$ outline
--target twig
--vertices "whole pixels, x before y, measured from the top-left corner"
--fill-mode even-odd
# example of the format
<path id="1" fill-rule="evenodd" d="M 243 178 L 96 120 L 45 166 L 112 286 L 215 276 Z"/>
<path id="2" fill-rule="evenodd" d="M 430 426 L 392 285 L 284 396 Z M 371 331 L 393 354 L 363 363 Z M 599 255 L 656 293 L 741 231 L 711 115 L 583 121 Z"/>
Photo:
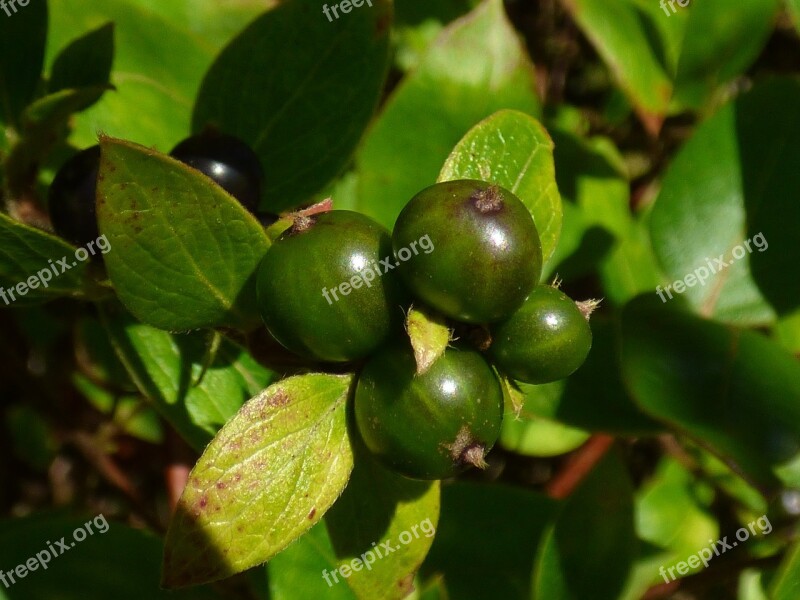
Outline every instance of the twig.
<path id="1" fill-rule="evenodd" d="M 579 449 L 570 457 L 562 468 L 545 487 L 546 494 L 555 499 L 563 499 L 570 495 L 590 472 L 610 448 L 613 442 L 613 437 L 603 434 L 595 434 Z"/>

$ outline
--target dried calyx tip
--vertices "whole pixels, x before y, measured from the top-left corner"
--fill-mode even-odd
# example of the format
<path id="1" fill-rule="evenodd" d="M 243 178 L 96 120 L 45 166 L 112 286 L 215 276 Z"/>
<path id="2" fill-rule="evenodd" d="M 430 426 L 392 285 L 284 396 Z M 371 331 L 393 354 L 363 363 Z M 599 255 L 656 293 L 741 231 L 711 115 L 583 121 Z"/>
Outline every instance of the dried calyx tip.
<path id="1" fill-rule="evenodd" d="M 313 216 L 299 215 L 295 217 L 291 230 L 291 233 L 294 234 L 301 233 L 307 230 L 313 226 L 316 220 Z"/>
<path id="2" fill-rule="evenodd" d="M 499 187 L 495 186 L 490 187 L 477 191 L 471 197 L 473 203 L 480 213 L 484 213 L 497 212 L 503 208 L 503 199 Z"/>
<path id="3" fill-rule="evenodd" d="M 460 457 L 460 461 L 465 464 L 468 464 L 482 470 L 488 468 L 488 463 L 484 460 L 485 452 L 484 446 L 480 444 L 473 444 L 466 448 Z"/>
<path id="4" fill-rule="evenodd" d="M 586 320 L 589 321 L 591 315 L 598 307 L 601 303 L 603 299 L 590 299 L 588 300 L 576 302 L 577 307 Z"/>

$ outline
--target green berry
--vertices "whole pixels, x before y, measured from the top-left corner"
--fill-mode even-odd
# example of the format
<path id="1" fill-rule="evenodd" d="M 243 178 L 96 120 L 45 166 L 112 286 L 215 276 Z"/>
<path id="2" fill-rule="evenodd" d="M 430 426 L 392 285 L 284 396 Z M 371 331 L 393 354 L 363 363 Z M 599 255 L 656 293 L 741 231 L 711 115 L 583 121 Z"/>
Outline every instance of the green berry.
<path id="1" fill-rule="evenodd" d="M 439 183 L 425 189 L 411 199 L 399 216 L 393 234 L 393 248 L 398 255 L 405 248 L 413 251 L 421 239 L 428 237 L 431 252 L 416 252 L 400 266 L 401 274 L 415 295 L 440 312 L 454 319 L 471 323 L 489 323 L 505 318 L 521 305 L 541 276 L 542 254 L 539 236 L 529 211 L 513 193 L 500 187 L 476 180 L 461 180 Z"/>
<path id="2" fill-rule="evenodd" d="M 355 417 L 358 429 L 368 449 L 387 466 L 411 478 L 424 479 L 439 479 L 453 476 L 470 465 L 485 467 L 484 458 L 499 436 L 504 407 L 502 391 L 498 379 L 484 358 L 475 351 L 450 348 L 423 374 L 416 374 L 416 364 L 411 348 L 392 346 L 382 350 L 367 363 L 360 376 L 355 394 Z"/>
<path id="3" fill-rule="evenodd" d="M 536 384 L 547 383 L 568 377 L 584 363 L 592 344 L 592 334 L 587 319 L 576 303 L 563 293 L 554 287 L 544 285 L 536 287 L 523 304 L 510 318 L 491 327 L 491 343 L 489 354 L 499 369 L 519 381 Z"/>
<path id="4" fill-rule="evenodd" d="M 292 227 L 281 235 L 269 249 L 259 267 L 257 284 L 259 305 L 262 318 L 273 337 L 290 351 L 306 358 L 332 362 L 345 362 L 365 357 L 383 343 L 389 334 L 402 323 L 405 294 L 401 283 L 393 272 L 384 273 L 376 267 L 379 260 L 391 255 L 391 241 L 388 231 L 367 217 L 351 211 L 332 211 L 326 213 L 299 218 Z"/>

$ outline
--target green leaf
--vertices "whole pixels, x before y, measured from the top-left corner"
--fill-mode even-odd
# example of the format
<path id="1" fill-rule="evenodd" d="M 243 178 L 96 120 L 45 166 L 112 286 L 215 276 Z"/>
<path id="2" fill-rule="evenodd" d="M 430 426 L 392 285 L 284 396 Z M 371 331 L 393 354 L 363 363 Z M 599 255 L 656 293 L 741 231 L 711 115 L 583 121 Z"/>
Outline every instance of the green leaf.
<path id="1" fill-rule="evenodd" d="M 641 0 L 622 0 L 611 3 L 600 0 L 572 0 L 567 5 L 576 21 L 595 47 L 651 132 L 658 131 L 665 116 L 687 108 L 701 108 L 720 85 L 746 70 L 759 54 L 769 36 L 780 0 L 743 0 L 733 5 L 726 0 L 691 0 L 688 7 L 675 6 L 675 12 L 666 4 Z"/>
<path id="2" fill-rule="evenodd" d="M 177 331 L 224 325 L 248 329 L 259 322 L 254 283 L 256 268 L 270 244 L 259 222 L 233 198 L 204 175 L 172 158 L 127 142 L 104 137 L 101 141 L 102 155 L 98 186 L 97 212 L 100 229 L 112 245 L 112 250 L 105 258 L 109 276 L 123 304 L 141 321 L 163 329 Z"/>
<path id="3" fill-rule="evenodd" d="M 516 418 L 513 414 L 506 414 L 502 424 L 500 442 L 503 447 L 514 452 L 527 456 L 538 456 L 542 457 L 557 456 L 571 451 L 582 445 L 591 435 L 587 432 L 536 416 L 523 414 Z"/>
<path id="4" fill-rule="evenodd" d="M 392 4 L 391 0 L 376 0 L 330 22 L 322 12 L 323 6 L 315 0 L 291 0 L 281 4 L 252 23 L 223 50 L 205 77 L 194 108 L 193 127 L 196 132 L 210 123 L 248 142 L 259 156 L 265 171 L 265 208 L 275 214 L 305 202 L 342 171 L 349 161 L 377 105 L 387 69 Z M 291 61 L 286 60 L 286 48 L 292 48 Z"/>
<path id="5" fill-rule="evenodd" d="M 26 106 L 33 98 L 40 80 L 43 65 L 48 26 L 48 3 L 43 1 L 35 1 L 24 7 L 10 3 L 4 8 L 12 14 L 0 12 L 0 122 L 17 127 L 19 117 Z"/>
<path id="6" fill-rule="evenodd" d="M 75 117 L 70 142 L 77 147 L 87 147 L 97 143 L 97 131 L 121 138 L 135 140 L 166 151 L 189 133 L 191 108 L 204 73 L 213 59 L 214 48 L 190 32 L 184 24 L 171 23 L 150 11 L 142 8 L 127 0 L 105 0 L 102 4 L 76 0 L 51 1 L 51 24 L 48 43 L 48 64 L 52 65 L 58 53 L 79 34 L 93 31 L 109 21 L 109 15 L 113 15 L 115 46 L 114 63 L 111 78 L 116 92 L 104 95 L 100 102 Z"/>
<path id="7" fill-rule="evenodd" d="M 800 157 L 800 120 L 795 109 L 800 101 L 800 83 L 792 79 L 773 79 L 755 88 L 705 122 L 676 157 L 666 176 L 651 217 L 651 232 L 654 249 L 667 274 L 677 281 L 702 269 L 710 272 L 709 263 L 717 272 L 709 275 L 705 285 L 694 284 L 682 294 L 698 314 L 721 320 L 751 325 L 773 323 L 776 313 L 785 316 L 800 310 L 800 278 L 787 276 L 800 259 L 800 247 L 796 242 L 796 223 L 800 222 L 800 204 L 784 200 L 800 195 L 800 175 L 795 167 Z M 723 270 L 717 259 L 728 264 Z"/>
<path id="8" fill-rule="evenodd" d="M 567 207 L 564 212 L 565 244 L 557 249 L 557 261 L 551 261 L 552 268 L 546 271 L 556 273 L 567 282 L 586 275 L 596 268 L 602 278 L 605 297 L 619 306 L 637 294 L 654 289 L 660 282 L 659 273 L 647 234 L 641 222 L 630 214 L 630 183 L 625 175 L 623 158 L 610 140 L 598 137 L 585 140 L 555 128 L 551 132 L 555 145 L 554 155 L 558 187 Z M 571 210 L 569 203 L 575 206 L 577 210 Z"/>
<path id="9" fill-rule="evenodd" d="M 398 214 L 413 195 L 435 182 L 442 165 L 453 148 L 472 126 L 500 109 L 509 108 L 536 115 L 541 107 L 535 92 L 533 66 L 506 15 L 501 0 L 486 0 L 470 14 L 447 27 L 425 55 L 417 68 L 397 87 L 380 116 L 370 130 L 357 156 L 359 195 L 358 209 L 391 228 Z"/>
<path id="10" fill-rule="evenodd" d="M 666 457 L 661 460 L 651 480 L 637 492 L 636 505 L 637 533 L 641 539 L 657 547 L 669 550 L 669 555 L 661 557 L 661 566 L 668 568 L 677 564 L 707 545 L 709 539 L 718 539 L 719 527 L 713 516 L 708 513 L 714 495 L 713 489 L 709 485 L 698 482 L 693 475 L 674 459 Z M 649 579 L 651 585 L 664 582 L 657 570 L 653 570 Z M 702 568 L 689 571 L 694 573 Z"/>
<path id="11" fill-rule="evenodd" d="M 353 466 L 353 457 L 347 432 L 345 405 L 353 378 L 348 375 L 311 374 L 289 378 L 273 385 L 249 401 L 220 431 L 195 465 L 169 528 L 165 544 L 163 584 L 168 587 L 182 587 L 221 579 L 269 560 L 321 519 L 345 487 Z"/>
<path id="12" fill-rule="evenodd" d="M 598 316 L 593 316 L 591 323 L 593 338 L 592 348 L 585 363 L 568 379 L 544 385 L 518 384 L 525 398 L 521 414 L 524 417 L 538 417 L 559 422 L 585 431 L 638 435 L 654 434 L 663 430 L 663 426 L 646 414 L 638 407 L 624 387 L 620 371 L 620 339 L 617 323 L 603 320 Z M 602 387 L 596 384 L 602 380 Z"/>
<path id="13" fill-rule="evenodd" d="M 274 558 L 269 565 L 271 588 L 274 600 L 285 600 L 327 597 L 332 591 L 346 598 L 400 600 L 408 595 L 415 574 L 433 541 L 439 515 L 439 482 L 415 481 L 390 472 L 361 450 L 357 452 L 354 470 L 345 491 L 325 516 L 325 522 Z M 340 588 L 350 591 L 346 595 Z"/>
<path id="14" fill-rule="evenodd" d="M 305 600 L 309 598 L 324 598 L 332 600 L 359 600 L 344 578 L 338 575 L 339 583 L 334 582 L 330 574 L 337 566 L 336 554 L 324 518 L 295 542 L 274 557 L 268 565 L 270 600 Z M 329 573 L 330 584 L 326 583 L 324 576 L 325 572 Z"/>
<path id="15" fill-rule="evenodd" d="M 451 332 L 443 318 L 425 307 L 419 308 L 412 307 L 409 311 L 406 320 L 406 329 L 414 352 L 417 368 L 417 375 L 424 374 L 444 352 L 450 342 Z"/>
<path id="16" fill-rule="evenodd" d="M 158 445 L 164 441 L 164 429 L 158 414 L 150 407 L 144 404 L 140 397 L 124 396 L 118 399 L 116 409 L 114 413 L 114 422 L 127 434 L 144 441 Z"/>
<path id="17" fill-rule="evenodd" d="M 777 345 L 760 334 L 724 326 L 681 312 L 663 309 L 659 301 L 646 296 L 629 304 L 623 315 L 623 373 L 628 388 L 644 410 L 694 439 L 698 443 L 710 449 L 751 482 L 767 489 L 774 488 L 778 482 L 773 469 L 790 462 L 800 450 L 800 364 Z"/>
<path id="18" fill-rule="evenodd" d="M 365 600 L 379 597 L 388 600 L 402 600 L 412 589 L 413 578 L 431 547 L 439 520 L 440 482 L 424 482 L 407 479 L 384 468 L 369 456 L 361 447 L 351 479 L 342 496 L 326 515 L 326 522 L 335 550 L 340 574 L 344 564 L 352 564 L 352 559 L 360 556 L 363 562 L 371 559 L 365 554 L 370 551 L 375 561 L 370 571 L 360 570 L 352 573 L 347 581 L 358 597 Z M 354 531 L 353 522 L 358 522 L 358 528 Z M 389 555 L 389 547 L 394 549 Z"/>
<path id="19" fill-rule="evenodd" d="M 105 85 L 71 89 L 63 89 L 42 97 L 29 105 L 23 114 L 23 121 L 26 137 L 35 138 L 45 132 L 56 131 L 75 113 L 83 109 L 86 105 L 100 98 L 109 87 Z M 39 147 L 47 143 L 33 138 L 32 142 Z M 45 153 L 40 151 L 41 156 Z"/>
<path id="20" fill-rule="evenodd" d="M 800 0 L 787 0 L 786 2 L 790 15 L 791 15 L 796 27 L 800 31 Z"/>
<path id="21" fill-rule="evenodd" d="M 732 4 L 724 0 L 714 0 L 698 1 L 692 0 L 692 5 L 683 35 L 683 41 L 675 75 L 675 104 L 698 109 L 715 89 L 748 69 L 760 54 L 773 31 L 776 17 L 781 5 L 781 0 L 742 0 Z"/>
<path id="22" fill-rule="evenodd" d="M 0 589 L 0 598 L 11 600 L 51 599 L 68 600 L 143 600 L 218 600 L 219 596 L 209 588 L 196 588 L 190 591 L 168 592 L 159 589 L 159 566 L 162 550 L 162 540 L 149 533 L 106 518 L 102 515 L 80 519 L 43 514 L 37 516 L 0 521 L 0 563 L 10 570 L 17 565 L 23 565 L 31 558 L 40 553 L 46 567 L 37 566 L 35 571 L 29 571 L 24 578 L 15 577 L 16 583 L 12 584 L 7 572 L 6 577 L 10 585 Z M 63 536 L 68 548 L 55 556 L 44 554 L 50 544 Z M 79 528 L 87 535 L 83 541 L 70 542 Z M 92 532 L 87 534 L 87 521 Z"/>
<path id="23" fill-rule="evenodd" d="M 31 103 L 23 112 L 20 136 L 17 142 L 11 149 L 5 165 L 8 176 L 8 187 L 11 197 L 23 195 L 33 183 L 32 178 L 37 172 L 41 164 L 45 162 L 54 144 L 63 138 L 65 128 L 72 115 L 98 100 L 108 88 L 108 85 L 73 89 L 65 89 L 45 96 Z"/>
<path id="24" fill-rule="evenodd" d="M 114 23 L 108 23 L 78 38 L 59 53 L 52 66 L 48 83 L 48 89 L 51 93 L 66 89 L 71 89 L 98 86 L 103 86 L 108 84 L 113 62 L 114 52 Z"/>
<path id="25" fill-rule="evenodd" d="M 199 384 L 195 384 L 204 368 L 208 345 L 208 335 L 200 332 L 184 335 L 174 335 L 136 321 L 118 305 L 109 303 L 101 306 L 102 319 L 114 350 L 139 390 L 194 449 L 201 451 L 221 427 L 237 412 L 245 401 L 255 395 L 275 379 L 276 375 L 256 362 L 245 350 L 224 338 L 213 360 L 206 370 Z"/>
<path id="26" fill-rule="evenodd" d="M 0 212 L 0 288 L 4 289 L 7 297 L 0 306 L 29 304 L 66 296 L 80 297 L 87 289 L 87 263 L 78 261 L 75 256 L 76 248 L 59 238 L 40 230 L 25 225 Z"/>
<path id="27" fill-rule="evenodd" d="M 276 4 L 278 0 L 238 0 L 234 3 L 199 3 L 195 0 L 172 0 L 168 3 L 161 0 L 127 0 L 149 12 L 156 14 L 173 25 L 191 32 L 202 39 L 216 51 L 221 48 L 236 34 L 265 10 Z"/>
<path id="28" fill-rule="evenodd" d="M 612 3 L 601 0 L 575 0 L 566 4 L 577 24 L 595 47 L 622 89 L 637 109 L 639 116 L 657 130 L 663 116 L 667 111 L 672 95 L 671 65 L 667 63 L 668 57 L 663 55 L 662 43 L 665 38 L 677 35 L 683 28 L 687 15 L 682 12 L 668 18 L 662 13 L 660 18 L 657 3 L 650 3 L 651 9 L 645 8 L 645 3 L 634 0 L 620 0 Z"/>
<path id="29" fill-rule="evenodd" d="M 58 443 L 56 434 L 45 418 L 37 411 L 30 406 L 23 404 L 9 405 L 5 412 L 5 430 L 10 446 L 13 450 L 15 457 L 39 472 L 46 473 L 58 450 Z"/>
<path id="30" fill-rule="evenodd" d="M 549 528 L 541 545 L 534 568 L 531 599 L 536 600 L 582 600 L 587 597 L 596 600 L 616 600 L 622 589 L 634 559 L 637 545 L 634 529 L 633 488 L 625 467 L 613 451 L 603 459 L 566 501 L 553 526 Z"/>
<path id="31" fill-rule="evenodd" d="M 448 158 L 439 176 L 438 182 L 460 179 L 477 179 L 494 183 L 511 191 L 521 199 L 532 215 L 542 244 L 543 260 L 547 260 L 555 250 L 560 235 L 562 215 L 561 201 L 556 183 L 555 170 L 553 159 L 553 142 L 545 129 L 536 119 L 518 111 L 502 110 L 487 118 L 471 129 L 457 145 Z"/>
<path id="32" fill-rule="evenodd" d="M 541 494 L 497 484 L 489 485 L 466 482 L 456 482 L 442 488 L 442 507 L 440 520 L 433 546 L 420 572 L 427 578 L 439 574 L 444 576 L 449 599 L 454 600 L 484 600 L 488 598 L 502 598 L 506 600 L 521 600 L 530 598 L 529 590 L 530 570 L 537 547 L 548 522 L 555 514 L 557 503 Z"/>
<path id="33" fill-rule="evenodd" d="M 797 542 L 786 555 L 769 589 L 769 600 L 793 600 L 797 598 L 800 593 L 800 542 Z"/>

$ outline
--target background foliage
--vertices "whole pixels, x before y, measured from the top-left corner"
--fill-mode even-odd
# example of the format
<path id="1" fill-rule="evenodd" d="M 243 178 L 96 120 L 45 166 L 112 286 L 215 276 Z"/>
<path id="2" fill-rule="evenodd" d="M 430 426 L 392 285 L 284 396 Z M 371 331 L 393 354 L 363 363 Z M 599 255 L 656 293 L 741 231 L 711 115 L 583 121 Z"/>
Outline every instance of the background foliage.
<path id="1" fill-rule="evenodd" d="M 800 1 L 701 0 L 673 12 L 653 0 L 378 0 L 329 23 L 315 0 L 213 2 L 180 0 L 35 0 L 10 18 L 0 13 L 0 179 L 5 212 L 0 215 L 0 287 L 9 288 L 75 248 L 49 233 L 44 198 L 55 171 L 74 151 L 102 141 L 99 228 L 113 242 L 103 269 L 84 263 L 0 312 L 0 508 L 0 569 L 9 570 L 98 512 L 107 515 L 112 526 L 0 594 L 0 598 L 383 598 L 613 600 L 680 598 L 792 600 L 800 596 L 800 279 L 795 268 L 800 260 L 800 119 Z M 439 484 L 408 481 L 374 464 L 347 432 L 349 374 L 300 374 L 257 327 L 252 275 L 271 240 L 263 226 L 228 195 L 163 153 L 210 122 L 243 138 L 257 151 L 267 174 L 261 210 L 275 214 L 332 196 L 335 207 L 359 210 L 389 227 L 411 195 L 436 181 L 470 176 L 500 183 L 517 193 L 532 213 L 542 237 L 548 281 L 557 274 L 569 296 L 605 298 L 593 319 L 594 347 L 585 365 L 567 381 L 515 389 L 489 469 Z M 428 518 L 438 530 L 331 588 L 321 576 Z M 765 514 L 773 528 L 671 583 L 658 574 Z M 761 232 L 769 245 L 665 303 L 656 292 Z M 198 583 L 250 569 L 223 582 L 172 593 L 159 591 L 166 534 L 164 584 Z M 167 528 L 186 471 L 204 450 L 168 535 Z M 263 433 L 249 454 L 225 451 L 252 432 Z M 222 514 L 207 520 L 193 518 L 209 497 Z M 220 464 L 243 472 L 220 489 Z"/>

